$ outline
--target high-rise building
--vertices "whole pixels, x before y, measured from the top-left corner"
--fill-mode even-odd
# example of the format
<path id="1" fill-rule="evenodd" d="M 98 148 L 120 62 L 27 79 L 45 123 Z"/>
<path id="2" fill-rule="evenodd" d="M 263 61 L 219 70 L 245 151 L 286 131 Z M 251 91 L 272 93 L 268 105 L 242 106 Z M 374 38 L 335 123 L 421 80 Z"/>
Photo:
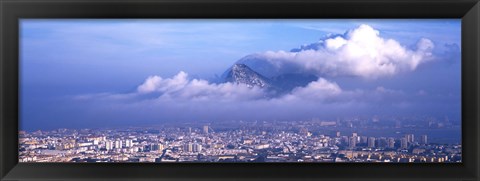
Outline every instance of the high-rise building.
<path id="1" fill-rule="evenodd" d="M 355 132 L 353 132 L 352 135 L 354 137 L 358 137 L 358 134 Z"/>
<path id="2" fill-rule="evenodd" d="M 357 137 L 353 136 L 351 138 L 350 136 L 349 143 L 349 147 L 351 148 L 355 148 L 356 146 L 357 141 Z"/>
<path id="3" fill-rule="evenodd" d="M 125 147 L 127 147 L 128 148 L 133 146 L 133 140 L 129 139 L 125 140 Z"/>
<path id="4" fill-rule="evenodd" d="M 406 134 L 405 137 L 406 138 L 408 143 L 414 143 L 414 134 Z"/>
<path id="5" fill-rule="evenodd" d="M 391 137 L 389 138 L 388 139 L 388 148 L 394 148 L 395 146 L 395 139 Z"/>
<path id="6" fill-rule="evenodd" d="M 420 138 L 420 144 L 428 144 L 428 140 L 427 135 L 421 135 Z"/>
<path id="7" fill-rule="evenodd" d="M 203 133 L 208 134 L 209 130 L 209 129 L 208 125 L 204 125 L 203 128 Z"/>
<path id="8" fill-rule="evenodd" d="M 118 149 L 123 147 L 123 145 L 121 144 L 123 144 L 121 140 L 117 140 L 116 142 L 115 140 L 115 148 L 117 148 Z"/>
<path id="9" fill-rule="evenodd" d="M 408 142 L 407 138 L 401 138 L 401 148 L 403 149 L 407 149 L 408 147 Z"/>
<path id="10" fill-rule="evenodd" d="M 193 147 L 192 151 L 195 152 L 201 152 L 202 150 L 202 145 L 197 143 L 196 143 L 192 145 L 194 146 Z"/>
<path id="11" fill-rule="evenodd" d="M 112 141 L 108 141 L 104 144 L 106 144 L 106 150 L 112 150 L 114 147 L 114 142 Z"/>
<path id="12" fill-rule="evenodd" d="M 193 144 L 191 143 L 186 143 L 184 146 L 183 151 L 186 152 L 193 152 Z"/>
<path id="13" fill-rule="evenodd" d="M 336 137 L 340 137 L 341 135 L 340 131 L 337 131 L 336 133 Z"/>
<path id="14" fill-rule="evenodd" d="M 369 137 L 368 140 L 368 147 L 373 148 L 375 148 L 375 137 Z"/>

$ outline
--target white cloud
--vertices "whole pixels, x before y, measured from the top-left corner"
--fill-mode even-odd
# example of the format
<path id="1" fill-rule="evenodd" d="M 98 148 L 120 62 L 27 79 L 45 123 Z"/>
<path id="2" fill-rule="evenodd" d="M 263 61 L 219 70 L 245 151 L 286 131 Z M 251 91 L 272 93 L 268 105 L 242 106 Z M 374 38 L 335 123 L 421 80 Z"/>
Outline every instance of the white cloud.
<path id="1" fill-rule="evenodd" d="M 423 38 L 419 40 L 414 49 L 410 49 L 395 40 L 382 38 L 379 31 L 374 29 L 368 25 L 362 25 L 357 28 L 349 31 L 344 35 L 331 36 L 323 40 L 316 44 L 317 49 L 304 49 L 298 52 L 274 51 L 268 51 L 261 54 L 266 60 L 279 69 L 287 67 L 296 66 L 305 71 L 313 72 L 321 76 L 355 76 L 374 79 L 383 76 L 391 76 L 401 72 L 412 71 L 416 69 L 419 65 L 432 59 L 433 57 L 432 52 L 434 45 L 431 40 Z"/>
<path id="2" fill-rule="evenodd" d="M 326 48 L 330 50 L 335 50 L 341 47 L 346 44 L 347 44 L 347 41 L 341 37 L 339 35 L 338 37 L 330 39 L 327 39 L 325 42 Z"/>
<path id="3" fill-rule="evenodd" d="M 255 87 L 251 88 L 244 84 L 224 83 L 215 84 L 201 79 L 189 79 L 188 74 L 184 72 L 180 72 L 171 78 L 163 78 L 159 76 L 149 76 L 142 84 L 137 87 L 137 91 L 124 94 L 107 93 L 89 94 L 74 96 L 73 99 L 82 101 L 93 100 L 128 101 L 129 103 L 156 100 L 156 102 L 196 101 L 208 103 L 220 102 L 243 101 L 255 103 L 259 101 L 268 102 L 275 104 L 279 103 L 286 104 L 304 102 L 315 102 L 319 104 L 328 103 L 346 103 L 354 101 L 358 103 L 365 102 L 377 102 L 386 99 L 402 99 L 404 93 L 401 91 L 389 89 L 380 86 L 372 90 L 365 90 L 361 89 L 351 90 L 343 90 L 336 82 L 332 82 L 322 78 L 312 82 L 303 87 L 297 87 L 287 94 L 276 97 L 272 97 L 263 89 L 259 87 Z"/>
<path id="4" fill-rule="evenodd" d="M 181 72 L 171 78 L 164 78 L 157 76 L 151 76 L 146 79 L 143 84 L 139 85 L 137 91 L 126 94 L 103 94 L 78 96 L 76 100 L 81 100 L 85 103 L 91 103 L 93 115 L 100 113 L 109 112 L 117 119 L 134 119 L 140 117 L 146 117 L 154 120 L 171 121 L 194 120 L 266 120 L 276 119 L 280 120 L 305 119 L 322 116 L 355 115 L 361 112 L 367 112 L 371 111 L 377 114 L 382 111 L 376 109 L 386 107 L 394 107 L 396 112 L 407 109 L 413 109 L 410 103 L 412 96 L 405 95 L 402 91 L 389 89 L 381 86 L 371 89 L 361 89 L 347 90 L 343 89 L 335 82 L 320 78 L 303 87 L 297 87 L 287 94 L 277 97 L 268 97 L 266 92 L 257 87 L 249 88 L 245 85 L 241 84 L 224 83 L 216 84 L 200 79 L 189 79 L 187 73 Z"/>
<path id="5" fill-rule="evenodd" d="M 337 96 L 341 94 L 342 93 L 342 89 L 336 83 L 328 81 L 324 78 L 320 78 L 316 81 L 314 81 L 308 84 L 307 86 L 303 87 L 298 87 L 294 89 L 291 93 L 285 96 L 285 99 L 289 100 L 290 99 L 302 99 L 307 100 L 311 99 L 318 100 L 325 99 Z"/>
<path id="6" fill-rule="evenodd" d="M 220 101 L 233 100 L 244 100 L 255 99 L 263 97 L 264 93 L 262 89 L 257 87 L 250 88 L 243 84 L 224 83 L 218 84 L 210 83 L 206 80 L 198 79 L 188 80 L 188 74 L 184 72 L 180 72 L 172 78 L 164 79 L 158 76 L 151 76 L 146 79 L 142 85 L 138 86 L 137 90 L 139 94 L 158 93 L 160 94 L 159 98 L 173 100 L 177 99 L 194 100 L 216 100 Z"/>
<path id="7" fill-rule="evenodd" d="M 177 91 L 185 87 L 189 82 L 187 78 L 188 74 L 182 71 L 176 75 L 172 78 L 162 79 L 161 77 L 157 76 L 151 76 L 146 79 L 142 85 L 138 86 L 137 91 L 140 93 L 162 92 L 172 92 Z"/>

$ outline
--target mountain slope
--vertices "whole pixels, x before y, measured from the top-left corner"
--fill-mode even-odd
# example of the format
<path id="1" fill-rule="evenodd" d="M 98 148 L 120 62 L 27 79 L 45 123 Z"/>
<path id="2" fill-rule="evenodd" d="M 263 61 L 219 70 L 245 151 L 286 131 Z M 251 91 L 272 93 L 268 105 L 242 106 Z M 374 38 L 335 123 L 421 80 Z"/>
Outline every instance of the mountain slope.
<path id="1" fill-rule="evenodd" d="M 224 74 L 224 78 L 225 82 L 230 82 L 238 84 L 244 84 L 248 86 L 249 87 L 253 87 L 268 88 L 272 86 L 271 81 L 267 78 L 251 69 L 247 65 L 243 64 L 235 64 Z"/>

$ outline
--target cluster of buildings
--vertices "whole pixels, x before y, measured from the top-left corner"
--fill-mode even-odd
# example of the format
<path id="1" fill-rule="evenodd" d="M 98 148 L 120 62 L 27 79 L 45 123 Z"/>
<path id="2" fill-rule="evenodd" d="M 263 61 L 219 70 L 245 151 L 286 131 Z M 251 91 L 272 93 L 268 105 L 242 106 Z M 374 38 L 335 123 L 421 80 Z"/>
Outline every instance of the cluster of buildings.
<path id="1" fill-rule="evenodd" d="M 344 135 L 339 131 L 328 134 L 315 131 L 309 131 L 306 126 L 298 129 L 289 129 L 242 127 L 234 129 L 220 127 L 217 131 L 208 125 L 193 127 L 165 127 L 156 129 L 148 128 L 139 128 L 96 130 L 84 129 L 80 130 L 62 129 L 52 131 L 20 132 L 19 149 L 19 162 L 26 162 L 462 162 L 462 144 L 447 144 L 429 143 L 428 135 L 403 134 L 399 137 L 376 137 L 360 135 L 355 132 Z"/>

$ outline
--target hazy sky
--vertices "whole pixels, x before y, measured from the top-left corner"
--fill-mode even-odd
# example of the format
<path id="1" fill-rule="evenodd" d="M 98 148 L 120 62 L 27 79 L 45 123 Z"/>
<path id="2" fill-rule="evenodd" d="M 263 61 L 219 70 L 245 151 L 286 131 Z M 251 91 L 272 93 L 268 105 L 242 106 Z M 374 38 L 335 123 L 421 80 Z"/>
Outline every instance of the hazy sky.
<path id="1" fill-rule="evenodd" d="M 258 119 L 283 119 L 292 120 L 316 117 L 327 119 L 341 115 L 426 115 L 442 117 L 449 116 L 451 120 L 460 120 L 460 20 L 237 20 L 36 20 L 22 19 L 21 24 L 21 65 L 21 129 L 32 130 L 66 127 L 75 128 L 146 124 L 156 124 L 166 121 L 174 121 Z M 264 91 L 258 88 L 251 89 L 235 84 L 215 84 L 210 81 L 216 75 L 220 75 L 233 64 L 247 55 L 254 55 L 277 67 L 280 73 L 293 70 L 317 75 L 319 79 L 304 87 L 299 87 L 280 97 L 264 98 Z M 295 48 L 301 48 L 300 52 L 289 52 Z"/>

